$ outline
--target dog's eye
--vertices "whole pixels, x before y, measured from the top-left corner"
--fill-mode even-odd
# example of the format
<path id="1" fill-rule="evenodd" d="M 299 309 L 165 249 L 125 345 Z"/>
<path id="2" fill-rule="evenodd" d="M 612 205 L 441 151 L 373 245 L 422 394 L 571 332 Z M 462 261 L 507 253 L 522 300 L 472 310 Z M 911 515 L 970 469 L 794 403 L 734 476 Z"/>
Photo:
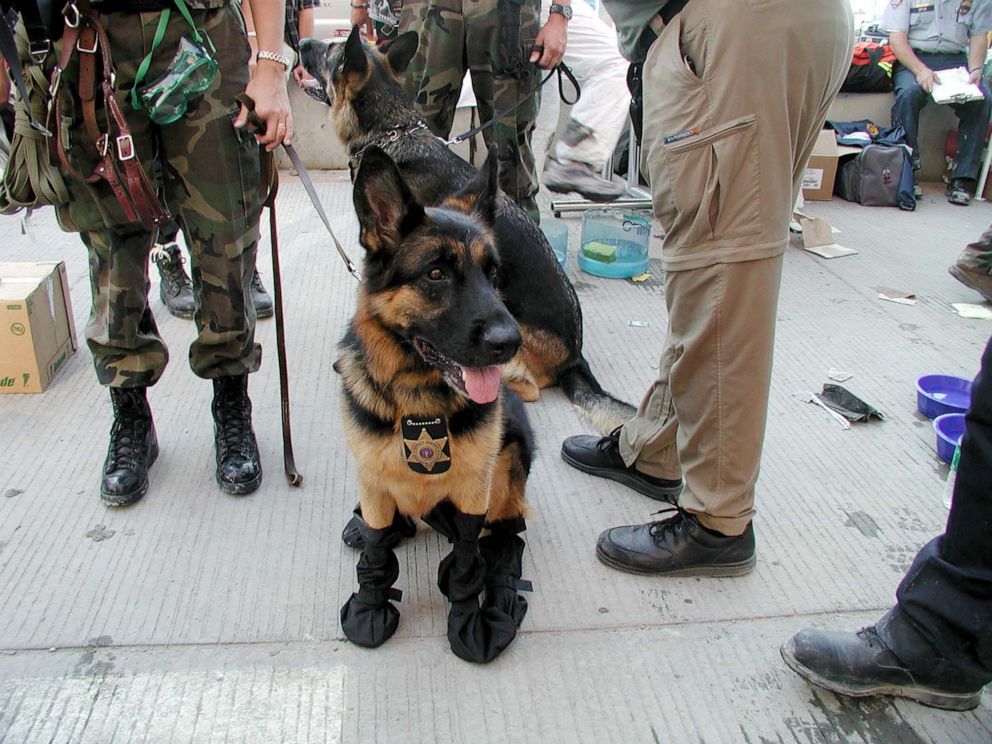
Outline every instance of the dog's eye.
<path id="1" fill-rule="evenodd" d="M 434 267 L 427 275 L 428 279 L 432 281 L 441 281 L 445 279 L 446 275 L 444 271 L 440 268 Z"/>
<path id="2" fill-rule="evenodd" d="M 494 265 L 489 268 L 488 277 L 491 283 L 496 284 L 498 281 L 499 274 L 497 265 Z"/>

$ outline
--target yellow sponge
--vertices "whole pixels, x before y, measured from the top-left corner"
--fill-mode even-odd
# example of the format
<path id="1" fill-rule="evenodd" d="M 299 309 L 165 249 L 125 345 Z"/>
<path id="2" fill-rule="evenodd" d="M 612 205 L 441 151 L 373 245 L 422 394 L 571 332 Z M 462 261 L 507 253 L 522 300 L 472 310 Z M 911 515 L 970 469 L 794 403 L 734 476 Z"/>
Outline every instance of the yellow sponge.
<path id="1" fill-rule="evenodd" d="M 588 241 L 582 247 L 582 252 L 585 257 L 603 263 L 613 263 L 616 259 L 616 246 L 597 241 Z"/>

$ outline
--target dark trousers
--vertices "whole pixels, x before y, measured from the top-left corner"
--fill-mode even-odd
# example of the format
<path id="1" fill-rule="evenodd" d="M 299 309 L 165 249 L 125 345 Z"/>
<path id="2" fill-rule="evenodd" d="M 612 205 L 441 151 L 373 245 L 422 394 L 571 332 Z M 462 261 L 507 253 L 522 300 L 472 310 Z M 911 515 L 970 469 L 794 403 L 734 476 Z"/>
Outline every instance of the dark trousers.
<path id="1" fill-rule="evenodd" d="M 992 342 L 990 338 L 983 357 L 980 371 L 974 382 L 971 405 L 966 417 L 966 431 L 962 442 L 958 474 L 945 533 L 923 547 L 897 590 L 898 604 L 878 624 L 878 630 L 889 647 L 911 669 L 926 679 L 940 681 L 967 689 L 977 689 L 992 680 Z"/>
<path id="2" fill-rule="evenodd" d="M 958 137 L 958 149 L 953 178 L 978 179 L 981 163 L 981 154 L 992 111 L 992 105 L 987 90 L 985 100 L 950 105 L 954 110 L 959 120 Z M 894 73 L 895 99 L 891 113 L 891 122 L 893 126 L 900 124 L 905 128 L 907 142 L 913 150 L 913 166 L 916 171 L 920 166 L 918 142 L 919 116 L 921 110 L 933 98 L 916 82 L 915 75 L 908 69 L 897 63 Z M 918 58 L 931 69 L 937 71 L 963 66 L 967 69 L 968 62 L 965 54 L 930 54 L 916 51 Z"/>

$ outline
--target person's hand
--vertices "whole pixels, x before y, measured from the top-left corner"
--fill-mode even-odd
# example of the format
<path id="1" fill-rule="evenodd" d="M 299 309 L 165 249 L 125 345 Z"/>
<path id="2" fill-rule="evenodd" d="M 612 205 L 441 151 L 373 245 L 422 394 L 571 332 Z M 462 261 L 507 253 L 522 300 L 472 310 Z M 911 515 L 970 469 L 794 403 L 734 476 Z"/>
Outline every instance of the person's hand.
<path id="1" fill-rule="evenodd" d="M 925 92 L 930 93 L 932 92 L 934 85 L 940 82 L 938 75 L 931 69 L 925 67 L 915 75 L 918 83 Z"/>
<path id="2" fill-rule="evenodd" d="M 0 61 L 0 104 L 6 104 L 10 101 L 11 91 L 11 81 L 7 71 L 6 64 L 2 61 Z"/>
<path id="3" fill-rule="evenodd" d="M 529 62 L 536 63 L 540 69 L 552 69 L 561 62 L 564 53 L 567 40 L 567 20 L 561 15 L 557 13 L 549 14 L 548 22 L 541 28 L 536 38 L 534 48 L 530 55 Z"/>
<path id="4" fill-rule="evenodd" d="M 270 152 L 281 144 L 289 144 L 293 135 L 292 113 L 289 104 L 282 64 L 269 60 L 260 60 L 254 75 L 245 90 L 246 95 L 255 102 L 255 115 L 265 123 L 265 133 L 256 133 L 256 140 Z M 243 128 L 248 122 L 248 110 L 243 104 L 234 127 Z"/>
<path id="5" fill-rule="evenodd" d="M 296 68 L 292 71 L 292 76 L 298 86 L 302 89 L 309 87 L 314 78 L 310 75 L 302 64 L 298 64 Z"/>
<path id="6" fill-rule="evenodd" d="M 983 70 L 980 68 L 976 68 L 971 70 L 969 74 L 970 81 L 972 84 L 979 85 L 982 78 L 982 74 Z"/>
<path id="7" fill-rule="evenodd" d="M 373 24 L 368 12 L 368 7 L 365 5 L 359 5 L 352 2 L 350 12 L 350 21 L 352 26 L 358 26 L 361 34 L 366 40 L 371 40 L 374 35 L 374 31 Z"/>

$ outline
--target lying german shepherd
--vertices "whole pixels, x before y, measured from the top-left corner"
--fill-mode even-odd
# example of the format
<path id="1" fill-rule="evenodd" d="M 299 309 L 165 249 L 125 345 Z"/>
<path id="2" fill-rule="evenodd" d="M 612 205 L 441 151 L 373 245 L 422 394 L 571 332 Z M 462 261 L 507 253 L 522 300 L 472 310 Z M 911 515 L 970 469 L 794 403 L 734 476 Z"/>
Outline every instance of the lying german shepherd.
<path id="1" fill-rule="evenodd" d="M 503 366 L 504 381 L 527 401 L 537 400 L 543 387 L 560 384 L 571 401 L 605 434 L 632 417 L 635 409 L 604 392 L 582 354 L 582 318 L 578 298 L 539 227 L 501 191 L 497 196 L 494 235 L 501 255 L 497 280 L 504 304 L 519 325 L 522 341 L 519 352 Z M 364 44 L 356 26 L 345 44 L 330 45 L 308 38 L 301 43 L 301 58 L 308 72 L 321 82 L 337 133 L 352 153 L 352 172 L 371 146 L 379 146 L 392 157 L 417 202 L 434 207 L 450 199 L 475 179 L 477 170 L 452 152 L 428 129 L 401 89 L 399 80 L 416 51 L 418 38 L 415 32 L 401 34 L 380 52 Z"/>
<path id="2" fill-rule="evenodd" d="M 341 623 L 346 636 L 356 644 L 375 648 L 394 634 L 399 618 L 392 586 L 399 573 L 392 524 L 397 513 L 423 519 L 453 542 L 453 552 L 440 563 L 438 585 L 451 602 L 447 638 L 456 656 L 483 663 L 498 656 L 514 638 L 527 606 L 519 595 L 525 507 L 524 492 L 532 457 L 532 437 L 522 401 L 512 390 L 502 390 L 500 367 L 516 357 L 523 341 L 518 326 L 500 298 L 501 258 L 494 235 L 498 195 L 498 164 L 494 148 L 478 178 L 437 207 L 424 207 L 414 196 L 391 158 L 376 146 L 366 149 L 353 188 L 365 261 L 356 314 L 342 343 L 337 368 L 343 378 L 343 417 L 348 442 L 356 458 L 361 507 L 360 527 L 365 545 L 357 566 L 359 589 L 341 609 Z M 490 532 L 479 539 L 484 525 Z"/>

